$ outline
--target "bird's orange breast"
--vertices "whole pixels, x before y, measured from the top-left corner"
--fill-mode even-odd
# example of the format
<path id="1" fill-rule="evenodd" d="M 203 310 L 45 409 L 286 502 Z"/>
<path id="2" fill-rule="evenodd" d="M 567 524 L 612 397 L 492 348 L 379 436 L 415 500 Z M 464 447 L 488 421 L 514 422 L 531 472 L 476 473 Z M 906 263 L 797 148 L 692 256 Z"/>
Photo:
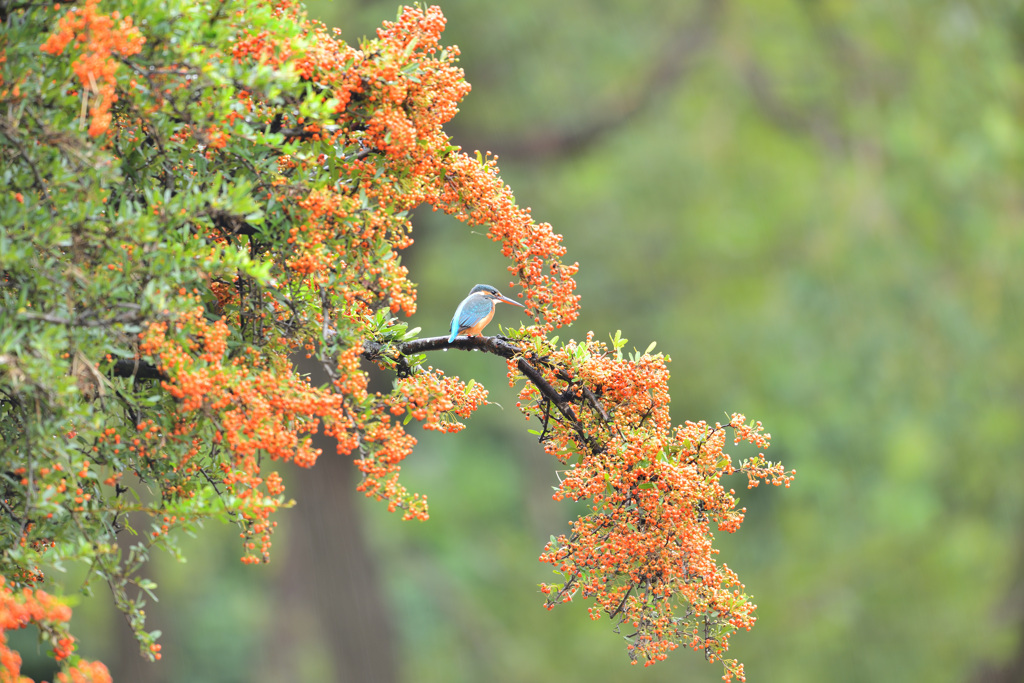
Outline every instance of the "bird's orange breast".
<path id="1" fill-rule="evenodd" d="M 472 325 L 470 327 L 460 328 L 459 334 L 464 334 L 468 336 L 480 336 L 484 327 L 493 319 L 495 310 L 493 304 L 487 315 L 477 321 Z"/>

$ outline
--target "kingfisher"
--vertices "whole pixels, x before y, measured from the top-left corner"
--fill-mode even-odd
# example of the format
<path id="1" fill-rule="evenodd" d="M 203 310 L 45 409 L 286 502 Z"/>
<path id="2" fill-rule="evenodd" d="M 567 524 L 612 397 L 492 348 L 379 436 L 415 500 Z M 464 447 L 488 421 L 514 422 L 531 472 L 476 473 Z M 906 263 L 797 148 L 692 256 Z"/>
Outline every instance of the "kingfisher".
<path id="1" fill-rule="evenodd" d="M 520 303 L 504 296 L 495 287 L 484 284 L 477 284 L 470 290 L 469 294 L 458 306 L 451 322 L 451 333 L 448 341 L 453 342 L 457 336 L 464 334 L 468 336 L 481 336 L 482 329 L 493 319 L 496 303 L 503 302 L 523 307 Z"/>

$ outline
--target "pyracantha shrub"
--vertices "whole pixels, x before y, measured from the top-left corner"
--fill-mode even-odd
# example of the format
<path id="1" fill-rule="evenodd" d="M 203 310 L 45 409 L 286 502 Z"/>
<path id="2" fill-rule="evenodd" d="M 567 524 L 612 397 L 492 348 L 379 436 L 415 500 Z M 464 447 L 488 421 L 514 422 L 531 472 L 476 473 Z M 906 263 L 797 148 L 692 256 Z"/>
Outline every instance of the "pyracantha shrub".
<path id="1" fill-rule="evenodd" d="M 408 424 L 453 434 L 488 397 L 485 388 L 425 366 L 425 352 L 441 348 L 478 348 L 507 358 L 511 383 L 521 383 L 520 408 L 540 420 L 540 441 L 564 468 L 555 497 L 587 502 L 592 510 L 549 544 L 542 556 L 565 580 L 542 588 L 549 606 L 581 596 L 626 628 L 633 661 L 654 662 L 681 643 L 721 659 L 733 631 L 753 624 L 752 606 L 734 573 L 714 562 L 713 528 L 733 532 L 743 518 L 734 494 L 719 481 L 739 468 L 755 483 L 788 484 L 792 475 L 759 456 L 736 464 L 722 451 L 727 433 L 765 448 L 768 437 L 737 414 L 725 425 L 670 423 L 665 356 L 647 354 L 624 358 L 618 336 L 610 348 L 593 340 L 557 344 L 548 334 L 575 321 L 580 300 L 560 236 L 517 204 L 491 156 L 462 152 L 443 129 L 470 88 L 457 64 L 458 49 L 439 42 L 446 21 L 438 7 L 407 7 L 356 47 L 306 15 L 298 2 L 147 3 L 124 0 L 87 0 L 69 5 L 33 3 L 0 6 L 0 152 L 3 156 L 0 196 L 0 563 L 6 599 L 48 606 L 37 586 L 52 580 L 45 568 L 77 560 L 107 583 L 149 657 L 160 656 L 154 633 L 145 631 L 143 606 L 155 586 L 141 574 L 153 547 L 177 553 L 176 537 L 214 519 L 239 524 L 243 562 L 268 561 L 276 511 L 288 503 L 277 467 L 286 462 L 311 468 L 321 455 L 309 436 L 320 431 L 338 439 L 338 456 L 351 458 L 362 475 L 358 489 L 408 518 L 427 519 L 427 499 L 400 484 L 401 465 L 416 443 Z M 511 282 L 532 322 L 505 339 L 416 339 L 403 320 L 416 311 L 416 289 L 400 256 L 412 242 L 411 210 L 425 204 L 485 230 L 509 262 Z M 331 381 L 315 387 L 291 365 L 297 351 L 318 358 Z M 397 375 L 391 392 L 369 390 L 367 361 Z M 81 662 L 65 669 L 71 680 L 104 680 L 100 667 Z M 66 614 L 43 611 L 35 620 L 60 630 Z M 57 656 L 70 652 L 59 636 Z M 727 677 L 742 669 L 727 662 Z"/>

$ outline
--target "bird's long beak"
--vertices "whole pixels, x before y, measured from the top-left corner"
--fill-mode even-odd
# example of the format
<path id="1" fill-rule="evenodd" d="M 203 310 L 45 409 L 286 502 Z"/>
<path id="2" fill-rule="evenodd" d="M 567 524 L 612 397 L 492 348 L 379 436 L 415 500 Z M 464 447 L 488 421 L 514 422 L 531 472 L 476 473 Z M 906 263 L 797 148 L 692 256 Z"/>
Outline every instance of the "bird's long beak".
<path id="1" fill-rule="evenodd" d="M 519 302 L 499 294 L 498 297 L 499 300 L 507 303 L 522 307 L 525 307 Z"/>

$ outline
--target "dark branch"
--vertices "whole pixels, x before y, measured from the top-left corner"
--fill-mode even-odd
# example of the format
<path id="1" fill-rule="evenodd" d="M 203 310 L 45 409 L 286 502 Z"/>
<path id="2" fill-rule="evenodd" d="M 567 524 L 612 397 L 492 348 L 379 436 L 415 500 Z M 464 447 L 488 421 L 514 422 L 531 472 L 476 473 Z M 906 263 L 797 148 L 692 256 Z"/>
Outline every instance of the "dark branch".
<path id="1" fill-rule="evenodd" d="M 165 380 L 169 378 L 155 366 L 147 362 L 139 360 L 123 359 L 115 362 L 110 374 L 115 377 L 134 377 L 138 379 L 156 379 Z"/>
<path id="2" fill-rule="evenodd" d="M 364 341 L 362 356 L 372 362 L 386 361 L 394 362 L 398 376 L 409 376 L 414 370 L 405 358 L 420 353 L 448 349 L 477 350 L 493 354 L 506 359 L 515 359 L 519 371 L 539 390 L 542 395 L 570 424 L 582 446 L 597 450 L 601 447 L 586 431 L 577 414 L 572 401 L 552 386 L 534 364 L 522 356 L 523 350 L 503 337 L 457 337 L 452 343 L 444 336 L 417 339 L 394 345 L 387 345 L 373 341 Z M 111 375 L 117 377 L 134 377 L 140 379 L 169 379 L 155 366 L 142 360 L 119 360 L 112 366 Z M 611 421 L 598 398 L 589 388 L 583 387 L 582 397 L 605 422 Z"/>
<path id="3" fill-rule="evenodd" d="M 256 229 L 242 217 L 220 209 L 216 209 L 211 207 L 206 212 L 214 225 L 228 235 L 251 235 L 256 233 Z"/>
<path id="4" fill-rule="evenodd" d="M 398 352 L 399 357 L 390 357 L 398 366 L 399 375 L 408 374 L 412 371 L 402 357 L 423 352 L 451 348 L 466 350 L 477 350 L 494 354 L 507 359 L 517 358 L 516 362 L 519 370 L 570 423 L 582 446 L 597 450 L 601 448 L 586 431 L 578 418 L 571 402 L 551 385 L 531 362 L 522 356 L 523 350 L 503 337 L 458 337 L 450 343 L 446 336 L 417 339 L 391 347 Z M 381 358 L 386 347 L 376 342 L 366 341 L 364 345 L 364 357 L 372 361 Z M 597 397 L 588 388 L 582 394 L 604 420 L 608 421 L 607 414 Z"/>
<path id="5" fill-rule="evenodd" d="M 620 130 L 632 120 L 655 104 L 658 98 L 681 82 L 714 35 L 721 17 L 724 13 L 722 0 L 705 0 L 696 12 L 676 29 L 672 38 L 664 45 L 653 66 L 646 75 L 634 79 L 610 101 L 586 107 L 588 111 L 601 113 L 580 125 L 558 129 L 535 126 L 529 132 L 516 137 L 515 133 L 504 139 L 494 135 L 474 132 L 459 137 L 463 147 L 469 149 L 491 149 L 506 159 L 544 160 L 577 156 L 608 135 Z M 484 137 L 491 141 L 483 144 Z"/>
<path id="6" fill-rule="evenodd" d="M 2 499 L 0 499 L 0 506 L 10 517 L 13 521 L 19 524 L 22 524 L 22 520 L 19 516 L 15 514 L 14 510 Z"/>

